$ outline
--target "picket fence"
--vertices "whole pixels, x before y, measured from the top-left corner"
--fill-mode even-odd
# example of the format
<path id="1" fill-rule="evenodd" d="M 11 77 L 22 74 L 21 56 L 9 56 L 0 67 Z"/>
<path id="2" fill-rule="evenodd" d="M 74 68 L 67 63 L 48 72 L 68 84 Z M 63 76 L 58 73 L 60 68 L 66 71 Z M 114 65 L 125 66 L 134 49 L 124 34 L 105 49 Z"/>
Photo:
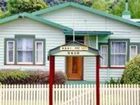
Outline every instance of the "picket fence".
<path id="1" fill-rule="evenodd" d="M 0 85 L 0 105 L 49 105 L 49 86 L 47 85 Z M 81 84 L 76 85 L 54 85 L 53 88 L 53 101 L 54 105 L 96 105 L 96 85 L 92 84 Z M 140 85 L 105 85 L 105 84 L 100 86 L 100 101 L 101 105 L 140 105 Z"/>

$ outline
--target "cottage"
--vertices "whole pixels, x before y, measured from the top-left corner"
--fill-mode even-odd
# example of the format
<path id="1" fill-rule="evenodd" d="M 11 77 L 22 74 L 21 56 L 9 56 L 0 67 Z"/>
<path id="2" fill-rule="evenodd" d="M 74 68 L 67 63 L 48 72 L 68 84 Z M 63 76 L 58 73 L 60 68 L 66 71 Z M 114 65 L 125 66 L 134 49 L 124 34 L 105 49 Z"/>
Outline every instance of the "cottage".
<path id="1" fill-rule="evenodd" d="M 108 80 L 112 77 L 117 79 L 121 77 L 124 67 L 128 60 L 129 60 L 140 52 L 140 24 L 135 22 L 131 21 L 130 16 L 130 12 L 126 9 L 123 13 L 123 17 L 120 17 L 105 13 L 101 11 L 93 9 L 89 7 L 72 2 L 68 2 L 54 6 L 32 13 L 23 13 L 8 17 L 0 20 L 0 69 L 13 69 L 32 70 L 41 69 L 45 70 L 49 70 L 49 63 L 48 54 L 49 50 L 61 45 L 65 44 L 73 40 L 73 35 L 75 35 L 75 40 L 86 45 L 95 49 L 99 50 L 102 57 L 101 62 L 100 73 L 101 81 L 104 82 Z M 95 80 L 95 74 L 96 62 L 95 57 L 71 56 L 67 57 L 56 57 L 56 70 L 65 72 L 69 80 L 78 80 L 91 81 Z M 61 49 L 72 49 L 67 47 Z M 73 52 L 68 52 L 72 56 Z M 79 52 L 74 52 L 78 56 Z M 82 49 L 81 47 L 77 49 Z M 76 48 L 72 48 L 73 50 Z"/>

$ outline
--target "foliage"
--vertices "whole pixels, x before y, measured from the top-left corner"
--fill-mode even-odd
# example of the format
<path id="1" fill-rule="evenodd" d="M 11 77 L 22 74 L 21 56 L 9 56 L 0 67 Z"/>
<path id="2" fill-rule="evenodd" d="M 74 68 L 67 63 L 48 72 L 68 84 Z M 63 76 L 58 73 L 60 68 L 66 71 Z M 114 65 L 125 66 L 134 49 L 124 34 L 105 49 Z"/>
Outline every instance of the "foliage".
<path id="1" fill-rule="evenodd" d="M 113 7 L 108 8 L 109 13 L 120 16 L 122 16 L 122 13 L 125 9 L 125 0 L 121 0 L 118 2 L 115 3 L 117 4 L 111 5 Z"/>
<path id="2" fill-rule="evenodd" d="M 6 17 L 10 15 L 10 12 L 8 11 L 2 12 L 4 11 L 0 10 L 0 18 L 2 18 Z"/>
<path id="3" fill-rule="evenodd" d="M 92 6 L 93 8 L 104 11 L 108 11 L 107 10 L 108 3 L 106 1 L 102 0 L 94 0 Z"/>
<path id="4" fill-rule="evenodd" d="M 25 12 L 34 12 L 34 11 L 42 9 L 47 7 L 47 4 L 42 0 L 9 0 L 8 3 L 8 8 L 11 14 L 13 14 Z"/>
<path id="5" fill-rule="evenodd" d="M 123 83 L 128 84 L 140 84 L 140 55 L 138 55 L 135 57 L 131 60 L 130 60 L 126 66 L 126 67 L 123 73 L 122 79 L 121 79 Z"/>
<path id="6" fill-rule="evenodd" d="M 5 84 L 45 84 L 49 83 L 49 73 L 45 71 L 28 71 L 12 70 L 1 70 L 0 73 L 0 83 Z M 56 72 L 55 74 L 54 83 L 57 84 L 64 84 L 66 80 L 66 77 L 63 72 Z"/>
<path id="7" fill-rule="evenodd" d="M 12 84 L 20 83 L 24 83 L 25 82 L 26 83 L 28 81 L 25 81 L 27 77 L 28 78 L 30 75 L 26 72 L 25 72 L 17 70 L 13 70 L 7 71 L 8 70 L 4 70 L 0 71 L 0 82 L 3 84 L 9 84 L 14 83 Z"/>
<path id="8" fill-rule="evenodd" d="M 105 83 L 109 84 L 122 84 L 122 81 L 119 79 L 113 79 L 112 76 L 110 80 Z"/>
<path id="9" fill-rule="evenodd" d="M 140 0 L 129 0 L 129 5 L 132 17 L 133 18 L 140 18 Z"/>
<path id="10" fill-rule="evenodd" d="M 124 11 L 125 7 L 125 2 L 126 0 L 8 0 L 7 7 L 8 5 L 6 13 L 1 13 L 0 11 L 0 18 L 3 17 L 18 13 L 25 12 L 31 12 L 42 9 L 47 7 L 47 3 L 48 5 L 52 5 L 48 3 L 56 2 L 57 1 L 57 3 L 54 3 L 55 5 L 60 3 L 65 2 L 72 1 L 77 2 L 81 4 L 88 5 L 86 6 L 91 6 L 96 9 L 108 12 L 108 13 L 116 15 L 121 16 L 123 11 Z M 131 12 L 132 18 L 140 18 L 140 0 L 128 0 L 129 4 L 129 9 Z"/>
<path id="11" fill-rule="evenodd" d="M 96 9 L 102 10 L 108 12 L 108 13 L 116 15 L 121 16 L 123 11 L 125 10 L 125 1 L 127 0 L 93 0 L 92 7 Z M 131 12 L 132 18 L 140 18 L 140 0 L 128 0 L 129 8 L 129 9 Z"/>

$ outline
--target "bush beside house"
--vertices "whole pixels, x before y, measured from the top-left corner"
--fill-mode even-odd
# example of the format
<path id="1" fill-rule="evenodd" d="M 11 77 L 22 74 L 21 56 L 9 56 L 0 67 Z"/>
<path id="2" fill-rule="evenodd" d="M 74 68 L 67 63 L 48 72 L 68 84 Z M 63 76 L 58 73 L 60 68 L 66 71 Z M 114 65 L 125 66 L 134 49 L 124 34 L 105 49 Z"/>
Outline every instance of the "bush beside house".
<path id="1" fill-rule="evenodd" d="M 110 84 L 140 84 L 140 54 L 138 55 L 131 60 L 126 64 L 125 69 L 121 78 L 116 80 L 116 79 L 111 78 L 110 80 L 105 83 Z"/>
<path id="2" fill-rule="evenodd" d="M 12 70 L 1 70 L 0 73 L 0 83 L 5 84 L 48 84 L 49 82 L 49 73 L 45 71 L 28 71 Z M 55 74 L 54 83 L 57 84 L 64 84 L 66 80 L 66 77 L 64 73 L 59 71 L 60 72 L 56 72 Z"/>
<path id="3" fill-rule="evenodd" d="M 122 77 L 121 81 L 125 84 L 140 84 L 140 54 L 138 55 L 128 62 L 128 64 L 127 64 Z"/>

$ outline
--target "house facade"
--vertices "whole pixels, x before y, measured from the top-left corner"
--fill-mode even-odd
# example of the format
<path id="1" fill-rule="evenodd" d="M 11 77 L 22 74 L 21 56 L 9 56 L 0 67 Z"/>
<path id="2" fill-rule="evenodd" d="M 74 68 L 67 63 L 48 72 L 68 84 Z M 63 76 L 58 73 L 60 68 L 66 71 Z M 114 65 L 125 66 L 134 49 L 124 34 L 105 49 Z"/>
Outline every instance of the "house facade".
<path id="1" fill-rule="evenodd" d="M 140 24 L 121 17 L 116 16 L 112 15 L 75 3 L 71 2 L 60 4 L 55 6 L 32 13 L 23 13 L 8 17 L 0 20 L 0 69 L 10 69 L 33 70 L 49 70 L 49 63 L 48 54 L 49 50 L 61 45 L 65 44 L 73 40 L 73 35 L 75 35 L 75 40 L 86 45 L 95 49 L 99 50 L 102 57 L 101 59 L 100 76 L 102 83 L 108 80 L 112 77 L 116 79 L 120 78 L 123 72 L 126 63 L 136 55 L 140 52 Z M 66 57 L 56 57 L 56 68 L 55 66 L 56 71 L 61 71 L 65 72 L 69 80 L 80 80 L 91 81 L 95 80 L 96 61 L 95 57 L 71 56 Z"/>

